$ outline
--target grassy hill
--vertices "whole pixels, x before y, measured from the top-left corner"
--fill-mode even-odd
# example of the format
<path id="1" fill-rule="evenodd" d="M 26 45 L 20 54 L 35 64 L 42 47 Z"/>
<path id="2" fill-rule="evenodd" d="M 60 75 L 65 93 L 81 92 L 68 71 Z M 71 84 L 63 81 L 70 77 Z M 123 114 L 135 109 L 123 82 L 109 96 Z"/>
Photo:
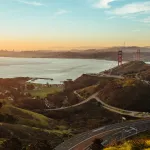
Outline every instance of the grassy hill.
<path id="1" fill-rule="evenodd" d="M 12 141 L 15 137 L 16 138 L 26 147 L 28 145 L 33 144 L 45 144 L 41 142 L 49 142 L 47 143 L 51 146 L 48 148 L 52 149 L 50 147 L 54 148 L 55 147 L 66 139 L 67 139 L 73 135 L 72 130 L 60 124 L 58 124 L 58 120 L 52 119 L 49 118 L 41 114 L 36 113 L 28 110 L 18 108 L 14 106 L 6 101 L 0 109 L 0 150 L 7 141 L 11 142 L 12 145 Z M 15 148 L 17 145 L 17 143 L 14 143 Z M 11 150 L 11 148 L 8 148 L 8 150 Z M 14 150 L 13 147 L 12 150 Z"/>
<path id="2" fill-rule="evenodd" d="M 140 61 L 132 61 L 127 63 L 126 63 L 120 66 L 118 66 L 110 70 L 107 70 L 110 72 L 111 70 L 111 74 L 117 75 L 121 75 L 126 76 L 135 77 L 137 74 L 139 78 L 140 77 L 141 79 L 150 81 L 150 65 L 145 63 L 146 62 Z"/>
<path id="3" fill-rule="evenodd" d="M 88 86 L 84 88 L 77 90 L 77 93 L 81 95 L 84 99 L 88 98 L 88 97 L 97 92 L 102 88 L 109 83 L 114 80 L 114 78 L 100 77 L 99 78 L 99 82 L 97 84 L 90 86 Z"/>
<path id="4" fill-rule="evenodd" d="M 105 102 L 106 103 L 113 106 L 129 110 L 146 111 L 150 111 L 149 104 L 150 106 L 150 85 L 147 84 L 135 79 L 129 78 L 125 78 L 127 79 L 121 80 L 117 79 L 110 82 L 99 89 L 99 98 Z"/>
<path id="5" fill-rule="evenodd" d="M 100 84 L 93 85 L 76 91 L 85 99 L 87 98 L 91 95 L 99 91 L 99 93 L 98 97 L 106 103 L 113 106 L 129 110 L 150 112 L 150 107 L 149 109 L 150 101 L 150 85 L 147 84 L 142 82 L 142 81 L 134 79 L 135 78 L 126 78 L 122 80 L 119 79 L 115 79 L 107 80 L 107 78 L 104 80 L 102 80 L 98 83 Z"/>
<path id="6" fill-rule="evenodd" d="M 70 108 L 65 110 L 55 111 L 43 112 L 43 114 L 49 117 L 54 119 L 55 118 L 58 122 L 58 126 L 64 126 L 68 129 L 71 129 L 73 134 L 81 133 L 85 131 L 87 131 L 91 129 L 97 128 L 104 125 L 119 122 L 117 121 L 121 121 L 121 116 L 117 114 L 110 112 L 101 107 L 95 100 L 93 100 L 89 102 L 79 106 L 75 108 Z"/>
<path id="7" fill-rule="evenodd" d="M 1 116 L 1 121 L 6 122 L 11 122 L 12 120 L 12 123 L 21 124 L 31 126 L 42 128 L 49 128 L 53 126 L 54 120 L 48 118 L 40 114 L 32 112 L 33 111 L 27 111 L 29 110 L 22 109 L 15 107 L 10 104 L 6 104 L 1 107 L 3 108 L 0 108 L 0 115 L 3 116 L 3 121 Z M 7 118 L 9 117 L 10 119 Z"/>
<path id="8" fill-rule="evenodd" d="M 148 70 L 143 71 L 139 73 L 138 72 L 138 77 L 139 77 L 144 80 L 150 81 L 150 69 L 146 69 Z"/>
<path id="9" fill-rule="evenodd" d="M 19 125 L 15 124 L 14 125 L 5 123 L 0 123 L 0 146 L 4 141 L 13 137 L 20 139 L 24 146 L 37 140 L 46 140 L 50 142 L 53 148 L 62 142 L 63 142 L 63 136 L 62 134 L 58 132 L 54 132 L 53 130 L 43 130 L 39 128 L 31 127 L 23 125 Z"/>
<path id="10" fill-rule="evenodd" d="M 84 99 L 88 98 L 88 97 L 97 92 L 98 88 L 98 85 L 93 85 L 79 90 L 77 90 L 77 93 L 81 95 Z"/>
<path id="11" fill-rule="evenodd" d="M 33 84 L 31 85 L 35 85 L 33 86 L 37 88 L 30 90 L 25 91 L 28 92 L 34 97 L 39 96 L 40 98 L 44 98 L 49 94 L 55 94 L 60 92 L 64 90 L 63 89 L 62 87 L 50 86 L 49 87 L 44 85 L 44 86 L 41 84 Z M 30 84 L 29 82 L 28 84 Z"/>
<path id="12" fill-rule="evenodd" d="M 126 63 L 120 66 L 116 67 L 111 70 L 112 72 L 110 73 L 117 75 L 124 75 L 136 73 L 146 70 L 147 68 L 150 68 L 150 67 L 147 67 L 149 66 L 144 63 L 145 62 L 139 61 L 132 61 L 127 63 Z"/>
<path id="13" fill-rule="evenodd" d="M 97 84 L 99 82 L 100 78 L 96 76 L 94 77 L 95 76 L 91 76 L 87 74 L 84 74 L 82 75 L 78 78 L 75 80 L 71 82 L 69 81 L 70 82 L 66 81 L 65 84 L 65 91 L 68 91 L 66 92 L 71 91 L 72 91 L 87 87 L 87 86 L 91 86 Z"/>

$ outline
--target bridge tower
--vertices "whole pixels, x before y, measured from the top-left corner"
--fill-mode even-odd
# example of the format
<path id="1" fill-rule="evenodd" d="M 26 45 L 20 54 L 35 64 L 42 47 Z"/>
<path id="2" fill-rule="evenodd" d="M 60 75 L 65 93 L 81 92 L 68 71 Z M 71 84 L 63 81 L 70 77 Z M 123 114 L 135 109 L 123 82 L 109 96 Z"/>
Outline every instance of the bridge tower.
<path id="1" fill-rule="evenodd" d="M 118 66 L 122 65 L 123 55 L 122 50 L 119 50 L 118 53 Z"/>
<path id="2" fill-rule="evenodd" d="M 140 61 L 140 49 L 138 49 L 136 55 L 136 60 L 139 61 Z"/>

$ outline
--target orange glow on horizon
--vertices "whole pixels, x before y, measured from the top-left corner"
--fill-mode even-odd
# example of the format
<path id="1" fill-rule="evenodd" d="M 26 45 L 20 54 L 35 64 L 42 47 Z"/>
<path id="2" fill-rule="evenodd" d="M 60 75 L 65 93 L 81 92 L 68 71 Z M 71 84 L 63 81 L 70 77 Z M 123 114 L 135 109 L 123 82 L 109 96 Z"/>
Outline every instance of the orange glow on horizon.
<path id="1" fill-rule="evenodd" d="M 121 46 L 123 45 L 123 41 L 118 41 L 118 42 L 114 40 L 115 41 L 103 41 L 97 40 L 93 41 L 87 40 L 88 41 L 83 41 L 73 40 L 75 41 L 69 40 L 60 41 L 50 40 L 35 40 L 29 39 L 31 40 L 0 40 L 0 49 L 11 50 L 63 50 L 76 49 L 80 49 L 97 48 L 110 47 L 117 46 Z M 132 43 L 128 43 L 128 41 L 126 46 L 149 46 L 146 41 L 139 41 L 141 42 L 136 41 Z"/>

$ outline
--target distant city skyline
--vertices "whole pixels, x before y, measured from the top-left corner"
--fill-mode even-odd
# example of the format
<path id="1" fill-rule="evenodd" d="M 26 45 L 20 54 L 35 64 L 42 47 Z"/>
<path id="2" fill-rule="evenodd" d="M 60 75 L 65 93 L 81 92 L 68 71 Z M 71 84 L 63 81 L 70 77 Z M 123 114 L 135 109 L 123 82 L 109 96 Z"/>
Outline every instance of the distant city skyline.
<path id="1" fill-rule="evenodd" d="M 15 50 L 60 50 L 82 48 L 98 48 L 105 47 L 122 46 L 125 41 L 128 46 L 150 46 L 150 0 L 82 0 L 0 0 L 0 18 L 1 22 L 0 27 L 0 49 Z"/>

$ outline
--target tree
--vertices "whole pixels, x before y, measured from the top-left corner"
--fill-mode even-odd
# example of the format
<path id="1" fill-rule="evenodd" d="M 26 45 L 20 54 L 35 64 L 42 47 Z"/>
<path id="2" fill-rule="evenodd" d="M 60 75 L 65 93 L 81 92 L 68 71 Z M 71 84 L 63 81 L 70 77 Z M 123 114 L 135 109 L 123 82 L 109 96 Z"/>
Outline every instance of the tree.
<path id="1" fill-rule="evenodd" d="M 2 108 L 3 104 L 4 103 L 0 102 L 0 108 Z"/>
<path id="2" fill-rule="evenodd" d="M 101 150 L 105 147 L 102 145 L 103 140 L 101 139 L 95 139 L 93 142 L 93 143 L 90 148 L 93 150 Z"/>
<path id="3" fill-rule="evenodd" d="M 47 142 L 49 141 L 43 140 L 39 140 L 41 141 L 36 141 L 35 143 L 31 143 L 27 148 L 26 150 L 52 150 L 52 149 L 51 145 Z"/>
<path id="4" fill-rule="evenodd" d="M 50 87 L 50 85 L 47 81 L 46 86 L 49 87 Z"/>
<path id="5" fill-rule="evenodd" d="M 33 84 L 27 84 L 27 90 L 33 90 L 35 88 Z"/>
<path id="6" fill-rule="evenodd" d="M 2 144 L 2 150 L 21 150 L 22 148 L 22 144 L 20 140 L 16 138 L 12 138 L 7 140 Z"/>

